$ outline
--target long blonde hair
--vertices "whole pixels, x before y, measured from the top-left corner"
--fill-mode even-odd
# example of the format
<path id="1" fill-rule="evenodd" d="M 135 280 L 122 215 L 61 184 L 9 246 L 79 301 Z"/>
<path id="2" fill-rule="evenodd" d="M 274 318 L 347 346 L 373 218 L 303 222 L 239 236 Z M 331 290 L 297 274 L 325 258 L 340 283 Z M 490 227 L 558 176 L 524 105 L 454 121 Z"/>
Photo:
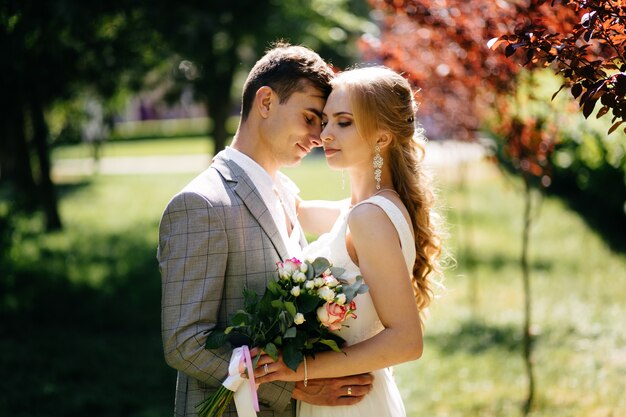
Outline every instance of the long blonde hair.
<path id="1" fill-rule="evenodd" d="M 428 307 L 433 297 L 432 276 L 441 272 L 440 259 L 442 248 L 441 236 L 439 230 L 439 217 L 434 210 L 435 196 L 430 179 L 422 167 L 422 162 L 425 154 L 423 130 L 415 120 L 417 107 L 412 90 L 407 80 L 389 68 L 382 66 L 374 66 L 348 70 L 340 74 L 330 83 L 334 86 L 339 85 L 348 90 L 356 127 L 360 135 L 367 140 L 373 138 L 377 131 L 387 131 L 393 136 L 388 148 L 388 163 L 391 169 L 394 188 L 398 193 L 410 216 L 415 236 L 416 260 L 412 270 L 411 279 L 417 306 L 422 311 Z"/>

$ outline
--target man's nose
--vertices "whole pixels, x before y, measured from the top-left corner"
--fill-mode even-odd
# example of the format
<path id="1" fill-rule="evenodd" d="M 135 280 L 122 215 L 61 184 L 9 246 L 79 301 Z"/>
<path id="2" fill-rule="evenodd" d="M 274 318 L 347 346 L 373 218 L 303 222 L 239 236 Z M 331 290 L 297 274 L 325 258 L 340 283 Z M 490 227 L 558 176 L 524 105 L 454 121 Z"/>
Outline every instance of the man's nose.
<path id="1" fill-rule="evenodd" d="M 311 143 L 314 147 L 318 147 L 322 146 L 322 140 L 319 135 L 319 134 L 317 135 L 313 134 L 315 135 L 311 135 L 310 138 Z"/>

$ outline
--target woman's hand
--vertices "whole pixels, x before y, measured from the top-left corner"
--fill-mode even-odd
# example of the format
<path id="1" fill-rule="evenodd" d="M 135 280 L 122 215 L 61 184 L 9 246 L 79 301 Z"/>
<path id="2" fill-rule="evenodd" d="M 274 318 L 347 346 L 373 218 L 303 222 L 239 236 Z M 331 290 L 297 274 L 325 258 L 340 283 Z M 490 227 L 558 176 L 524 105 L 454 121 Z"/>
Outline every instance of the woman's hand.
<path id="1" fill-rule="evenodd" d="M 298 368 L 299 372 L 295 372 L 284 363 L 282 359 L 282 354 L 279 354 L 278 360 L 274 361 L 269 355 L 262 353 L 253 372 L 257 383 L 265 383 L 275 381 L 300 381 L 304 379 L 301 368 L 302 364 Z M 258 350 L 257 352 L 254 354 L 258 354 Z"/>

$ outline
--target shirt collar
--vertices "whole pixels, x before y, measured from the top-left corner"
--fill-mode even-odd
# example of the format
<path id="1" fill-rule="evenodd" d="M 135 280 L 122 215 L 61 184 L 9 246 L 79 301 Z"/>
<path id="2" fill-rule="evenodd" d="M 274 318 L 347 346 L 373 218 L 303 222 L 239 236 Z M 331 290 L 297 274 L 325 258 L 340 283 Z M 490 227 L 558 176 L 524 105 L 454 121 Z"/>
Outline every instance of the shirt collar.
<path id="1" fill-rule="evenodd" d="M 273 193 L 274 187 L 282 192 L 286 192 L 292 196 L 298 195 L 300 191 L 296 184 L 288 177 L 278 170 L 274 180 L 267 171 L 254 160 L 237 149 L 227 146 L 224 150 L 225 156 L 233 161 L 242 168 L 262 195 L 270 195 L 264 193 Z"/>

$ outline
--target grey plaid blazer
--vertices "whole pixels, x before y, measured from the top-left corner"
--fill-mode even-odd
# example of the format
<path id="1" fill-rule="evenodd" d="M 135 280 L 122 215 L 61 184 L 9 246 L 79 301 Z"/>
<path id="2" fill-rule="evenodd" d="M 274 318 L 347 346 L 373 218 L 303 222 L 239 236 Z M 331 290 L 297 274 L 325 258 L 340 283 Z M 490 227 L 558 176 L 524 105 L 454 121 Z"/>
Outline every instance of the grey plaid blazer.
<path id="1" fill-rule="evenodd" d="M 275 223 L 257 190 L 241 168 L 222 154 L 217 154 L 209 168 L 194 179 L 168 203 L 160 223 L 157 257 L 162 279 L 162 337 L 166 362 L 178 371 L 175 406 L 175 416 L 196 416 L 195 406 L 216 389 L 226 377 L 231 349 L 206 350 L 204 346 L 207 334 L 216 327 L 224 327 L 232 314 L 243 306 L 242 292 L 245 286 L 262 295 L 268 282 L 277 272 L 276 262 L 287 258 L 288 254 Z M 258 392 L 261 409 L 258 417 L 285 417 L 295 415 L 294 404 L 291 400 L 292 383 L 262 383 Z M 224 416 L 237 416 L 235 406 L 231 404 Z M 307 244 L 302 234 L 302 243 Z"/>

